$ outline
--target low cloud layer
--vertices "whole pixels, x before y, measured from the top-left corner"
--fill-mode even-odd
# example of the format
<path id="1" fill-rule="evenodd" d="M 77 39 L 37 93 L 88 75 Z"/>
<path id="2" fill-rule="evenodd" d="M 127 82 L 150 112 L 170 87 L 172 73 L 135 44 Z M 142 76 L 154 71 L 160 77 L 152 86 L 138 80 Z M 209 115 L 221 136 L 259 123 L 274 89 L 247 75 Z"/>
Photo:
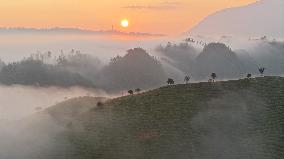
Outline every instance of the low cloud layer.
<path id="1" fill-rule="evenodd" d="M 13 86 L 6 86 L 0 85 L 0 123 L 4 121 L 9 121 L 18 120 L 22 118 L 26 117 L 34 113 L 42 110 L 46 108 L 55 104 L 74 97 L 83 96 L 108 96 L 104 91 L 91 89 L 87 90 L 79 87 L 63 88 L 53 87 L 45 88 L 39 87 L 21 86 L 17 85 Z"/>

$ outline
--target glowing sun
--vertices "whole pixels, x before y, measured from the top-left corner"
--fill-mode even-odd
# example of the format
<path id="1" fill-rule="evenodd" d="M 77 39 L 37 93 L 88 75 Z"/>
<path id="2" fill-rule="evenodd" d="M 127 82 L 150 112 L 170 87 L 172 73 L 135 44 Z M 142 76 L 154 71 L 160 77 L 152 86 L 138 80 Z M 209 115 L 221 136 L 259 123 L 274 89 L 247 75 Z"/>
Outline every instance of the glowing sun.
<path id="1" fill-rule="evenodd" d="M 129 25 L 129 21 L 127 19 L 123 19 L 121 22 L 121 26 L 125 28 L 127 28 Z"/>

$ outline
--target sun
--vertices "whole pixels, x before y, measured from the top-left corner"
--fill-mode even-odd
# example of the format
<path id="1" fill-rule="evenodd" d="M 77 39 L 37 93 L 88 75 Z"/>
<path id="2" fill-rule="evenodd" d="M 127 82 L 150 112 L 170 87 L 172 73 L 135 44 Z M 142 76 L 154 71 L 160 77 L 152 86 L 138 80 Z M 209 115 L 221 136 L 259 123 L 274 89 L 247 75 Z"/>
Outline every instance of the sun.
<path id="1" fill-rule="evenodd" d="M 121 19 L 121 26 L 125 28 L 127 28 L 129 25 L 129 21 L 127 19 L 123 19 L 122 21 Z"/>

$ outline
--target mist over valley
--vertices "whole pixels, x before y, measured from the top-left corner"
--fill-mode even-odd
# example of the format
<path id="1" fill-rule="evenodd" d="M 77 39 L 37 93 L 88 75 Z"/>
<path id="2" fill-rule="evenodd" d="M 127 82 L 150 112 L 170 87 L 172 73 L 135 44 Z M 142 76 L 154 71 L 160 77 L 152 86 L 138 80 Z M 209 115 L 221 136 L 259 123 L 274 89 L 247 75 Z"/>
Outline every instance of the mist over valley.
<path id="1" fill-rule="evenodd" d="M 136 3 L 121 0 L 87 1 L 46 1 L 24 0 L 20 3 L 13 0 L 0 3 L 1 22 L 0 31 L 0 159 L 149 159 L 282 159 L 284 155 L 284 41 L 283 14 L 284 8 L 282 0 L 245 0 L 241 1 L 207 0 L 150 1 L 142 0 Z"/>

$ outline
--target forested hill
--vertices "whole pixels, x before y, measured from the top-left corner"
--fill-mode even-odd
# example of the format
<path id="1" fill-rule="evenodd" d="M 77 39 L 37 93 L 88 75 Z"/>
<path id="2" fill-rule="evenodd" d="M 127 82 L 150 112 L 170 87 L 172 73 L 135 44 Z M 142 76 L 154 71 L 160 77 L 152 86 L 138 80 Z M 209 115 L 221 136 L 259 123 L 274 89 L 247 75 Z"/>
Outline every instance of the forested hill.
<path id="1" fill-rule="evenodd" d="M 47 116 L 50 121 L 59 127 L 61 131 L 55 131 L 48 145 L 37 148 L 44 153 L 36 154 L 25 154 L 30 158 L 39 158 L 88 159 L 123 159 L 127 158 L 138 159 L 152 158 L 157 159 L 186 159 L 190 158 L 205 159 L 234 159 L 238 158 L 249 159 L 281 159 L 284 155 L 284 77 L 260 77 L 253 79 L 245 79 L 232 81 L 209 83 L 199 83 L 183 85 L 173 85 L 134 95 L 126 96 L 110 100 L 88 97 L 73 99 L 50 108 L 38 114 L 38 116 Z M 46 129 L 29 129 L 28 132 L 39 133 L 43 130 L 46 134 Z M 44 127 L 48 124 L 40 124 L 40 127 Z M 80 107 L 85 111 L 78 111 Z"/>

